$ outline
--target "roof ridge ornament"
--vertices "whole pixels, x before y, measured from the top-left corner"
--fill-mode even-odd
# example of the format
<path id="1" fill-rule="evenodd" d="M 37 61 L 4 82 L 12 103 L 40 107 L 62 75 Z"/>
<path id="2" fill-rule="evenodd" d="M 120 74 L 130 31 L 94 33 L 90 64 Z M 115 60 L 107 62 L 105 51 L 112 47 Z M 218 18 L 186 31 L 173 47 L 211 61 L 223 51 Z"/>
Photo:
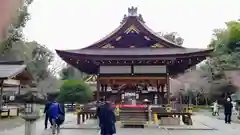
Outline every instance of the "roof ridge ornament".
<path id="1" fill-rule="evenodd" d="M 138 15 L 137 12 L 137 7 L 133 7 L 133 6 L 130 8 L 128 8 L 128 16 L 137 16 Z"/>
<path id="2" fill-rule="evenodd" d="M 137 9 L 139 8 L 135 7 L 132 6 L 131 8 L 128 8 L 128 15 L 124 14 L 124 16 L 121 22 L 122 25 L 125 21 L 126 23 L 127 18 L 130 17 L 135 17 L 140 21 L 143 23 L 145 23 L 145 21 L 143 19 L 142 15 L 137 13 Z"/>

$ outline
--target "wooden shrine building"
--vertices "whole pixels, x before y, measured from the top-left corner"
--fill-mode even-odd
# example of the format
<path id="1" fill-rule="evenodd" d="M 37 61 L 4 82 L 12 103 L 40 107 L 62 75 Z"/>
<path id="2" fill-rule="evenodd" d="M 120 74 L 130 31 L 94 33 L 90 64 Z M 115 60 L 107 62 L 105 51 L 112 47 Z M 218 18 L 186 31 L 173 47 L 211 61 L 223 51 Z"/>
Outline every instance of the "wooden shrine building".
<path id="1" fill-rule="evenodd" d="M 165 104 L 169 103 L 170 92 L 169 87 L 169 77 L 182 73 L 187 69 L 194 66 L 209 56 L 212 50 L 206 49 L 186 48 L 175 44 L 158 35 L 148 27 L 142 17 L 142 15 L 137 13 L 137 8 L 132 7 L 128 9 L 128 15 L 125 15 L 119 27 L 103 38 L 89 46 L 81 49 L 73 50 L 56 50 L 57 54 L 66 62 L 84 72 L 96 75 L 97 84 L 96 101 L 103 97 L 107 97 L 111 100 L 117 103 L 122 103 L 141 104 L 144 100 L 148 100 L 153 104 Z"/>

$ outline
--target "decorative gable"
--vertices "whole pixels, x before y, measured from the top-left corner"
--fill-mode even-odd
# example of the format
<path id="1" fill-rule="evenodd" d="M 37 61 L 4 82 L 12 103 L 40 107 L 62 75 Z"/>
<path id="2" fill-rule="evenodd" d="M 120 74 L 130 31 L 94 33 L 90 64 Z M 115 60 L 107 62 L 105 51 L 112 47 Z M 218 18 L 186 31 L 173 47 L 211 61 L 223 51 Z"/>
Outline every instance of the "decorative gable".
<path id="1" fill-rule="evenodd" d="M 150 47 L 153 48 L 164 48 L 164 45 L 162 45 L 158 43 L 155 44 Z"/>
<path id="2" fill-rule="evenodd" d="M 139 34 L 140 30 L 139 30 L 133 25 L 130 26 L 130 27 L 126 29 L 124 33 L 128 34 L 131 33 L 135 33 Z"/>
<path id="3" fill-rule="evenodd" d="M 105 45 L 100 48 L 115 48 L 115 47 L 108 43 L 108 44 Z"/>

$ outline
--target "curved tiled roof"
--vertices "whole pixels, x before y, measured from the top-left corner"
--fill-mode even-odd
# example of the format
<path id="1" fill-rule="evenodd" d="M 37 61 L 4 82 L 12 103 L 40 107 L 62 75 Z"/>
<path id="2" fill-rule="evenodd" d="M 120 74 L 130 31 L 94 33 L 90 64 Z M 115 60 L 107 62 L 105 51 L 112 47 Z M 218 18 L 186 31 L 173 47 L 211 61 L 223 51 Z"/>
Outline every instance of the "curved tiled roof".
<path id="1" fill-rule="evenodd" d="M 111 49 L 90 49 L 72 50 L 65 50 L 63 51 L 57 50 L 58 53 L 69 53 L 85 55 L 95 55 L 118 56 L 145 56 L 160 55 L 158 56 L 165 55 L 185 55 L 197 53 L 201 53 L 213 51 L 209 49 L 204 49 L 186 48 L 154 48 L 156 49 L 148 48 L 113 48 Z"/>
<path id="2" fill-rule="evenodd" d="M 150 28 L 143 22 L 140 20 L 138 16 L 127 16 L 124 22 L 118 27 L 113 31 L 106 36 L 102 38 L 96 42 L 84 48 L 95 48 L 95 47 L 99 48 L 99 46 L 106 44 L 113 39 L 117 37 L 127 29 L 131 26 L 133 25 L 137 27 L 142 32 L 147 34 L 148 36 L 157 41 L 161 44 L 162 43 L 172 48 L 185 48 L 183 47 L 178 45 L 160 36 Z"/>

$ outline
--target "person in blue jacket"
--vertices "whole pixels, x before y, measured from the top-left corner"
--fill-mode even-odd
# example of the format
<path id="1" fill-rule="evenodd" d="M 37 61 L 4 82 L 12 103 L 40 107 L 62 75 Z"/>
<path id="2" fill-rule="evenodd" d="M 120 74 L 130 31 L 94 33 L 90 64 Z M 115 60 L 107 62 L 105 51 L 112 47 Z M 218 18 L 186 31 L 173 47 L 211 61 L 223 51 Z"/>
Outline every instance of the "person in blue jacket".
<path id="1" fill-rule="evenodd" d="M 56 129 L 58 134 L 60 131 L 60 125 L 64 122 L 65 118 L 65 114 L 64 107 L 62 104 L 55 102 L 53 103 L 52 104 L 49 109 L 49 117 L 52 122 L 53 126 L 52 127 L 52 134 L 55 134 L 56 133 Z"/>
<path id="2" fill-rule="evenodd" d="M 49 121 L 52 127 L 52 123 L 49 117 L 48 111 L 50 107 L 52 104 L 51 100 L 50 102 L 49 100 L 45 105 L 44 111 L 45 115 L 45 124 L 44 122 L 45 126 L 45 129 L 47 129 L 48 125 L 48 121 Z"/>

